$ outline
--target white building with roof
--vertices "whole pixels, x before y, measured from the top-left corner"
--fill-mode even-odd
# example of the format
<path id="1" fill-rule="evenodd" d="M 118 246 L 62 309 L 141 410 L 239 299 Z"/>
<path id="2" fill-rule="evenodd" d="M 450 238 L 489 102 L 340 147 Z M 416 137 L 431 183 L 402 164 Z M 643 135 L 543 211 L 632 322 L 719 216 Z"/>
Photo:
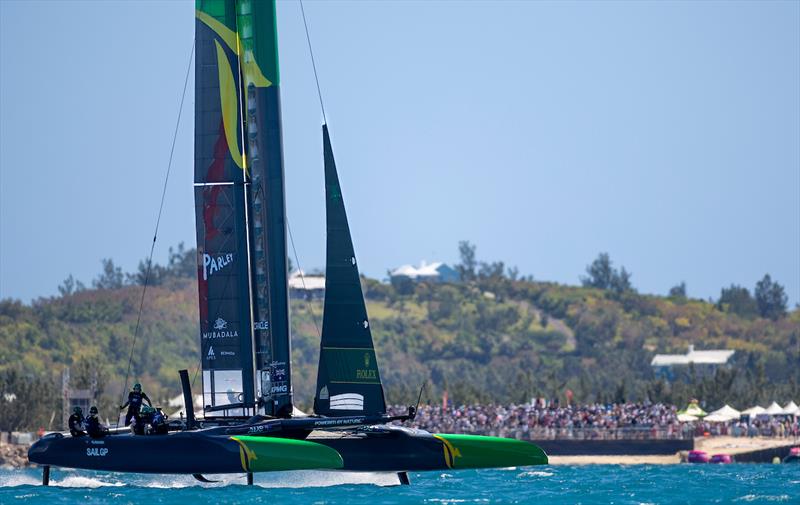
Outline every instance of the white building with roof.
<path id="1" fill-rule="evenodd" d="M 703 374 L 712 373 L 718 368 L 722 366 L 728 366 L 728 362 L 735 352 L 734 350 L 695 350 L 693 345 L 689 345 L 687 354 L 656 354 L 651 361 L 651 366 L 657 376 L 664 377 L 670 380 L 674 378 L 675 372 L 685 367 L 694 366 L 695 370 L 698 374 Z"/>
<path id="2" fill-rule="evenodd" d="M 423 260 L 418 268 L 411 265 L 403 265 L 389 272 L 390 280 L 394 282 L 405 280 L 416 282 L 422 281 L 439 283 L 448 282 L 460 282 L 460 276 L 457 271 L 448 265 L 442 262 L 427 263 Z"/>
<path id="3" fill-rule="evenodd" d="M 324 298 L 325 288 L 325 276 L 321 274 L 306 274 L 301 270 L 296 270 L 289 275 L 288 282 L 290 298 L 311 300 L 312 299 L 320 299 Z"/>

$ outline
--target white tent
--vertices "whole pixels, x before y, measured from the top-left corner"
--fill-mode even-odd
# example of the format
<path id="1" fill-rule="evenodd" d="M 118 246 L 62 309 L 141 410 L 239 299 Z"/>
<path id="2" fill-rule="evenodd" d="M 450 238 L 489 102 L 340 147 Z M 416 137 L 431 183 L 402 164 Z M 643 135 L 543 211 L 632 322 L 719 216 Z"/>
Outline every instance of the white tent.
<path id="1" fill-rule="evenodd" d="M 783 409 L 786 414 L 793 415 L 800 415 L 800 408 L 793 400 L 786 405 Z"/>
<path id="2" fill-rule="evenodd" d="M 693 422 L 698 420 L 698 417 L 697 417 L 693 415 L 682 413 L 683 414 L 678 414 L 677 419 L 681 422 Z"/>
<path id="3" fill-rule="evenodd" d="M 753 407 L 752 407 L 741 412 L 742 415 L 746 415 L 752 417 L 756 417 L 757 415 L 764 414 L 767 410 L 762 407 L 757 405 Z"/>
<path id="4" fill-rule="evenodd" d="M 737 419 L 742 415 L 739 411 L 733 408 L 726 404 L 725 406 L 717 410 L 710 413 L 705 419 L 714 422 L 723 422 L 731 420 Z"/>
<path id="5" fill-rule="evenodd" d="M 704 416 L 704 421 L 711 422 L 728 422 L 735 418 L 732 418 L 722 414 L 718 414 L 712 413 L 705 417 Z"/>
<path id="6" fill-rule="evenodd" d="M 777 402 L 772 402 L 772 404 L 768 407 L 767 408 L 764 413 L 770 415 L 770 416 L 779 415 L 784 415 L 785 413 L 784 411 Z"/>

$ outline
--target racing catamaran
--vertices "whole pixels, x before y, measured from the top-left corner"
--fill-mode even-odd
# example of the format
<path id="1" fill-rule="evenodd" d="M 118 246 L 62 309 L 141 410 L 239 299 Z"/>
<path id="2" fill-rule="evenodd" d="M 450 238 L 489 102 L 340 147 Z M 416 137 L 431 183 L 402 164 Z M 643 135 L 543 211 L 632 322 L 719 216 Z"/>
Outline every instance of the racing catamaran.
<path id="1" fill-rule="evenodd" d="M 187 417 L 147 436 L 117 429 L 102 438 L 74 437 L 60 433 L 46 435 L 29 449 L 29 460 L 43 466 L 43 484 L 49 483 L 50 466 L 124 472 L 190 474 L 205 482 L 204 474 L 246 473 L 250 484 L 254 472 L 308 469 L 397 472 L 402 483 L 408 484 L 407 471 L 517 466 L 547 464 L 547 455 L 538 447 L 526 441 L 472 435 L 434 434 L 389 423 L 414 419 L 415 407 L 396 417 L 387 414 L 384 392 L 327 125 L 322 126 L 327 225 L 326 284 L 320 354 L 313 415 L 302 415 L 293 405 L 287 269 L 287 247 L 275 0 L 197 0 L 195 15 L 195 187 L 203 412 L 202 418 L 195 418 L 188 372 L 180 371 Z"/>

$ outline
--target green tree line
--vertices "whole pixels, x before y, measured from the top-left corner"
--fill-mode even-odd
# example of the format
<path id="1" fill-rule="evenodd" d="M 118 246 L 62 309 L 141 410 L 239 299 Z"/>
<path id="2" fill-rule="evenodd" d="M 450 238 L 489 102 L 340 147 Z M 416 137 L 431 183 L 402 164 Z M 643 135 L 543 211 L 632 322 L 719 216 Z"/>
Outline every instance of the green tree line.
<path id="1" fill-rule="evenodd" d="M 528 401 L 533 397 L 564 398 L 568 389 L 577 401 L 663 401 L 680 404 L 695 396 L 715 407 L 728 402 L 740 407 L 800 397 L 800 310 L 788 310 L 784 288 L 766 275 L 751 292 L 738 286 L 725 287 L 715 302 L 688 297 L 685 283 L 676 284 L 667 297 L 641 294 L 634 288 L 630 271 L 615 267 L 606 253 L 588 265 L 580 286 L 567 286 L 523 276 L 500 261 L 479 261 L 476 246 L 464 241 L 459 246 L 461 261 L 456 267 L 464 280 L 459 283 L 385 283 L 363 277 L 363 285 L 388 401 L 401 404 L 415 401 L 422 384 L 428 382 L 424 401 L 439 402 L 444 391 L 456 403 L 499 403 Z M 110 260 L 104 260 L 99 275 L 86 287 L 70 276 L 61 286 L 60 295 L 25 304 L 12 300 L 0 300 L 0 430 L 50 428 L 61 419 L 60 376 L 67 365 L 78 388 L 94 374 L 101 388 L 98 402 L 103 415 L 113 418 L 124 394 L 128 360 L 132 357 L 129 384 L 139 381 L 158 404 L 180 393 L 177 369 L 186 368 L 193 373 L 200 362 L 196 275 L 196 252 L 179 246 L 172 251 L 166 265 L 153 265 L 136 345 L 131 353 L 146 261 L 134 273 L 125 273 Z M 296 404 L 308 410 L 314 395 L 322 309 L 320 300 L 292 300 L 293 363 Z M 655 353 L 684 353 L 691 343 L 698 349 L 723 348 L 736 350 L 730 366 L 710 375 L 686 368 L 671 383 L 657 378 L 649 364 Z"/>

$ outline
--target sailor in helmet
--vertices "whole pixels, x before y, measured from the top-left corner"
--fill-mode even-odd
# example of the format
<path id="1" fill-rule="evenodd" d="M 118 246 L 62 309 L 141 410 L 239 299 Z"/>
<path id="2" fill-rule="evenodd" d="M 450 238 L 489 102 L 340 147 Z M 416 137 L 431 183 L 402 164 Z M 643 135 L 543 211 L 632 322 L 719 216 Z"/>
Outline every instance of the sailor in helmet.
<path id="1" fill-rule="evenodd" d="M 80 437 L 86 435 L 85 430 L 84 424 L 85 420 L 80 406 L 74 406 L 73 412 L 70 416 L 68 420 L 68 424 L 70 433 L 73 437 Z"/>
<path id="2" fill-rule="evenodd" d="M 105 436 L 108 432 L 108 428 L 103 425 L 100 420 L 98 416 L 98 410 L 96 406 L 92 406 L 90 409 L 90 414 L 86 421 L 86 428 L 88 433 L 91 438 L 101 438 Z"/>
<path id="3" fill-rule="evenodd" d="M 120 411 L 128 407 L 125 419 L 125 426 L 129 426 L 131 423 L 131 419 L 134 418 L 138 422 L 140 418 L 139 415 L 143 401 L 147 402 L 148 406 L 152 407 L 151 399 L 142 391 L 141 384 L 135 383 L 131 392 L 129 392 L 128 399 L 125 404 L 120 406 Z"/>

